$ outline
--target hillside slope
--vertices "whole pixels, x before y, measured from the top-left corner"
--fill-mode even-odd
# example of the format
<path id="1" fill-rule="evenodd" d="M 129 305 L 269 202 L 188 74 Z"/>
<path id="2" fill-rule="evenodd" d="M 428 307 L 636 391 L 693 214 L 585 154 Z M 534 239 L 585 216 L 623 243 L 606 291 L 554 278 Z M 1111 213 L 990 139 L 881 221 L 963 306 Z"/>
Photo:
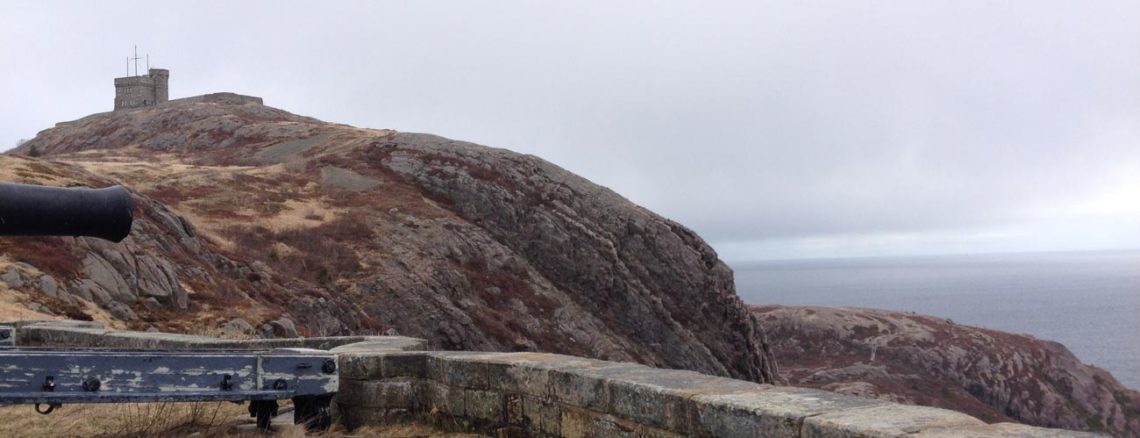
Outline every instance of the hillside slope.
<path id="1" fill-rule="evenodd" d="M 1105 370 L 1083 364 L 1061 344 L 1026 336 L 956 324 L 943 318 L 883 310 L 851 308 L 756 306 L 754 310 L 773 339 L 772 348 L 781 366 L 781 373 L 791 385 L 817 388 L 899 402 L 941 407 L 965 412 L 989 422 L 1014 421 L 1041 426 L 1105 432 L 1124 437 L 1140 436 L 1140 394 L 1121 385 Z"/>
<path id="2" fill-rule="evenodd" d="M 140 215 L 131 237 L 119 245 L 83 238 L 20 238 L 2 243 L 9 288 L 54 313 L 81 313 L 89 301 L 129 326 L 186 331 L 220 330 L 285 335 L 298 331 L 310 335 L 392 331 L 428 339 L 436 348 L 480 350 L 541 350 L 693 370 L 763 382 L 773 381 L 777 375 L 760 325 L 735 294 L 731 271 L 695 233 L 539 158 L 428 135 L 358 128 L 323 122 L 261 105 L 190 102 L 95 115 L 46 130 L 1 160 L 8 181 L 64 185 L 125 185 L 135 192 Z"/>

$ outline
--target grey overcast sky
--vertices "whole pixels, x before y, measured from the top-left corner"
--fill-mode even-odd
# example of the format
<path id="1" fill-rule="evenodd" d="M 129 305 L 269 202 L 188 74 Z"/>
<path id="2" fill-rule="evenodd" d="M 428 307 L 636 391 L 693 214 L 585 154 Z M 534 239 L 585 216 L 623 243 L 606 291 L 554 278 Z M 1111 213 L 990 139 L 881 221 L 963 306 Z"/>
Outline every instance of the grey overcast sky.
<path id="1" fill-rule="evenodd" d="M 300 114 L 357 126 L 427 132 L 538 155 L 697 230 L 730 262 L 781 258 L 1129 248 L 1140 247 L 1140 1 L 693 1 L 454 2 L 6 1 L 0 4 L 0 150 L 55 124 L 112 108 L 114 77 L 126 75 L 126 58 L 136 43 L 153 65 L 170 69 L 172 98 L 225 90 L 264 97 L 267 104 Z"/>

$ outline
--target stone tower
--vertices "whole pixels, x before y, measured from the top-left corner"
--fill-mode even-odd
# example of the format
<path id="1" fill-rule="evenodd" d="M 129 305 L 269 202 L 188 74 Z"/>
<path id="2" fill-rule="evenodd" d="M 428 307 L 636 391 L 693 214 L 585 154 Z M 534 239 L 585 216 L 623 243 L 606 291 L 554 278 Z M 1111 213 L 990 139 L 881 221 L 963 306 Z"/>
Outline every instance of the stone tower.
<path id="1" fill-rule="evenodd" d="M 165 69 L 159 69 L 151 68 L 146 76 L 135 76 L 123 77 L 114 79 L 116 93 L 114 105 L 114 110 L 119 110 L 152 106 L 168 101 L 169 91 L 168 83 L 169 77 L 169 71 Z"/>

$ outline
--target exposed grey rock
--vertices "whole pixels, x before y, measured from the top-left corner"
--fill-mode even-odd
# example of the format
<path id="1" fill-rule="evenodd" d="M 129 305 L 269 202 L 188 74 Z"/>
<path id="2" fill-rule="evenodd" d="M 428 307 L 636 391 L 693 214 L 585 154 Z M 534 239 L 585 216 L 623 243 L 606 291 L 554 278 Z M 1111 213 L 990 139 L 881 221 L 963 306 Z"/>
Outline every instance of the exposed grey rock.
<path id="1" fill-rule="evenodd" d="M 228 337 L 243 337 L 255 335 L 255 329 L 247 320 L 240 318 L 235 318 L 219 326 L 224 335 Z"/>
<path id="2" fill-rule="evenodd" d="M 93 283 L 85 284 L 84 281 L 90 282 L 90 280 L 81 280 L 73 283 L 69 289 L 73 295 L 80 299 L 90 302 L 97 302 L 91 290 Z"/>
<path id="3" fill-rule="evenodd" d="M 83 261 L 83 271 L 88 280 L 83 281 L 93 283 L 94 287 L 91 292 L 99 304 L 113 300 L 122 303 L 133 302 L 136 296 L 133 292 L 133 289 L 109 261 L 96 254 L 88 254 Z M 95 289 L 101 290 L 103 294 L 97 293 Z M 105 297 L 98 296 L 105 295 Z"/>
<path id="4" fill-rule="evenodd" d="M 549 287 L 563 292 L 577 314 L 605 315 L 604 337 L 636 341 L 634 345 L 595 344 L 595 354 L 616 360 L 635 350 L 640 362 L 768 382 L 776 380 L 777 372 L 761 328 L 735 294 L 731 272 L 710 247 L 689 229 L 631 204 L 626 198 L 535 157 L 422 134 L 397 134 L 370 150 L 388 170 L 398 173 L 449 204 L 451 209 L 468 221 L 477 225 L 494 241 L 472 245 L 455 236 L 449 236 L 446 255 L 461 259 L 472 258 L 492 272 L 501 271 L 530 280 L 532 290 Z M 463 318 L 445 317 L 453 323 L 438 325 L 442 340 L 470 348 Z M 576 327 L 571 336 L 580 341 L 598 333 Z M 414 227 L 422 234 L 424 223 Z M 512 339 L 499 341 L 509 345 Z"/>
<path id="5" fill-rule="evenodd" d="M 26 305 L 29 310 L 50 315 L 55 315 L 52 311 L 46 307 L 38 303 L 33 302 Z"/>
<path id="6" fill-rule="evenodd" d="M 379 180 L 365 176 L 350 170 L 332 166 L 326 166 L 321 168 L 321 180 L 322 184 L 328 185 L 348 190 L 360 192 L 373 189 L 381 185 Z"/>
<path id="7" fill-rule="evenodd" d="M 119 302 L 111 302 L 105 306 L 105 307 L 111 315 L 114 318 L 125 321 L 131 321 L 137 319 L 137 316 L 129 306 Z"/>
<path id="8" fill-rule="evenodd" d="M 271 321 L 269 323 L 275 337 L 284 338 L 295 338 L 300 336 L 295 324 L 290 318 L 282 318 L 277 320 Z"/>
<path id="9" fill-rule="evenodd" d="M 149 297 L 139 301 L 143 306 L 149 310 L 157 310 L 163 307 L 154 297 Z"/>
<path id="10" fill-rule="evenodd" d="M 186 293 L 178 282 L 178 278 L 174 268 L 168 260 L 149 255 L 137 256 L 138 278 L 138 291 L 140 295 L 153 297 L 170 307 L 184 309 L 187 305 Z"/>
<path id="11" fill-rule="evenodd" d="M 76 295 L 100 305 L 106 305 L 115 301 L 110 293 L 100 285 L 93 280 L 89 279 L 81 279 L 74 284 L 72 288 Z"/>
<path id="12" fill-rule="evenodd" d="M 25 280 L 21 272 L 12 265 L 5 270 L 3 274 L 0 274 L 0 278 L 4 281 L 8 288 L 13 289 L 23 287 L 25 283 Z"/>
<path id="13" fill-rule="evenodd" d="M 268 323 L 260 325 L 257 331 L 256 337 L 262 339 L 272 339 L 276 338 L 274 331 L 274 327 Z"/>
<path id="14" fill-rule="evenodd" d="M 61 292 L 58 284 L 52 276 L 44 274 L 38 279 L 39 288 L 43 293 L 56 298 L 60 298 Z"/>
<path id="15" fill-rule="evenodd" d="M 1108 432 L 1116 436 L 1140 436 L 1140 392 L 1125 387 L 1104 370 L 1082 363 L 1061 344 L 1021 335 L 956 324 L 942 318 L 895 311 L 853 308 L 758 306 L 753 309 L 776 340 L 773 345 L 788 383 L 893 401 L 955 409 L 989 421 L 1017 421 L 1042 426 Z"/>

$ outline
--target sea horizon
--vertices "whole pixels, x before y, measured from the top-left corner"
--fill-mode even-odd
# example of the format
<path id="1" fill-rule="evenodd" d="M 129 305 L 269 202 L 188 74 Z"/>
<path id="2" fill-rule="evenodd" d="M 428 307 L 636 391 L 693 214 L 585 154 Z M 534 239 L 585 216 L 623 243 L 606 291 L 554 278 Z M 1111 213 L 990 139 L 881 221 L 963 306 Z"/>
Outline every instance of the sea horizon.
<path id="1" fill-rule="evenodd" d="M 964 254 L 777 259 L 730 264 L 735 273 L 737 293 L 746 304 L 761 305 L 856 307 L 912 312 L 950 319 L 957 323 L 1020 334 L 1062 343 L 1083 362 L 1109 370 L 1123 385 L 1140 390 L 1140 306 L 1140 248 L 1090 251 L 1046 251 Z"/>

